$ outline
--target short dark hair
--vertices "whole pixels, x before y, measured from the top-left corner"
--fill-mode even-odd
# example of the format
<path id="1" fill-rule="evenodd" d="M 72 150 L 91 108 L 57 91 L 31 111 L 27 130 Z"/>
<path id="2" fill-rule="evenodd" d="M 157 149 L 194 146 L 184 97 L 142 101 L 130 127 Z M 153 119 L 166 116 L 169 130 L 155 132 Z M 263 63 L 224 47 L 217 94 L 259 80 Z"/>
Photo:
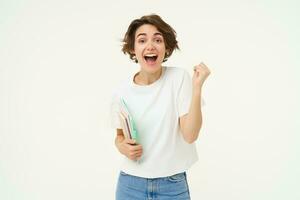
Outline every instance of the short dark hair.
<path id="1" fill-rule="evenodd" d="M 123 43 L 122 50 L 124 54 L 129 54 L 131 60 L 134 60 L 137 64 L 138 60 L 134 57 L 135 55 L 131 52 L 134 51 L 135 35 L 137 29 L 141 26 L 145 24 L 149 24 L 155 26 L 158 30 L 158 31 L 162 33 L 164 40 L 166 49 L 166 53 L 163 62 L 167 61 L 167 60 L 172 54 L 175 49 L 179 49 L 178 42 L 176 39 L 176 33 L 175 31 L 170 25 L 163 21 L 161 17 L 155 14 L 150 14 L 152 15 L 147 15 L 143 16 L 139 19 L 136 19 L 132 21 L 128 28 L 127 32 L 126 32 L 123 40 L 122 41 Z"/>

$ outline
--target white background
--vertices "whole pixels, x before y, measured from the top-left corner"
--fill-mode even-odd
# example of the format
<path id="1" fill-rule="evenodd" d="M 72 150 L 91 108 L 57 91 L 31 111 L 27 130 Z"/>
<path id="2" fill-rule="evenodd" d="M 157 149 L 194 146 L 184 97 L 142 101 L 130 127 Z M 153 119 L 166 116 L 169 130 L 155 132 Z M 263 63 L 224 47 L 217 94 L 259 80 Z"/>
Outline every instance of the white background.
<path id="1" fill-rule="evenodd" d="M 130 22 L 134 19 L 150 13 L 158 14 L 177 31 L 181 51 L 176 51 L 165 65 L 178 66 L 187 69 L 192 75 L 192 67 L 202 61 L 208 65 L 212 72 L 204 86 L 203 94 L 206 104 L 203 110 L 204 124 L 197 145 L 200 159 L 188 172 L 188 176 L 192 199 L 218 200 L 223 199 L 233 200 L 300 199 L 299 181 L 300 177 L 300 154 L 299 64 L 300 40 L 299 5 L 298 1 L 177 1 L 145 1 L 135 0 L 102 2 L 98 0 L 74 1 L 61 0 L 57 1 L 23 0 L 15 1 L 1 0 L 0 5 L 0 200 L 80 200 L 113 199 L 121 156 L 114 146 L 115 131 L 110 128 L 109 107 L 111 93 L 120 80 L 140 68 L 121 52 L 121 40 Z"/>

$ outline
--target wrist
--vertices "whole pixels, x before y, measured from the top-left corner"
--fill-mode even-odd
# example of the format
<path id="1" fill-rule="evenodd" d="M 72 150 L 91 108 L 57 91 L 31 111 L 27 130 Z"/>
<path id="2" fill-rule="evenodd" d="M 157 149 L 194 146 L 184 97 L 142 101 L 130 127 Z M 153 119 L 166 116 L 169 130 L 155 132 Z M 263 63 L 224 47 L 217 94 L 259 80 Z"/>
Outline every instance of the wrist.
<path id="1" fill-rule="evenodd" d="M 115 144 L 118 149 L 120 150 L 120 146 L 122 142 L 124 139 L 124 137 L 122 136 L 117 136 L 116 141 L 115 139 Z"/>
<path id="2" fill-rule="evenodd" d="M 192 95 L 195 96 L 201 96 L 202 90 L 202 88 L 200 87 L 194 87 L 192 91 Z"/>
<path id="3" fill-rule="evenodd" d="M 119 140 L 116 144 L 116 146 L 119 152 L 124 155 L 122 148 L 122 146 L 120 145 L 122 145 L 120 141 Z"/>

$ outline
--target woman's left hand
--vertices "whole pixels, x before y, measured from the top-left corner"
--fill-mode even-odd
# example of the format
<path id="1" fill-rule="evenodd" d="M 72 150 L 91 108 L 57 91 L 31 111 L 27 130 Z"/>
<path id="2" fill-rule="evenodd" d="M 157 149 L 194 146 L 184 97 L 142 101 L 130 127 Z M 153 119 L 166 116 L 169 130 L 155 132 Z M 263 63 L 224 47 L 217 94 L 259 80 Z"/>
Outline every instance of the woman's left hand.
<path id="1" fill-rule="evenodd" d="M 210 74 L 210 71 L 208 67 L 202 62 L 200 64 L 195 66 L 194 69 L 194 74 L 192 79 L 193 83 L 193 87 L 195 90 L 199 90 L 201 89 L 203 84 L 207 78 Z"/>

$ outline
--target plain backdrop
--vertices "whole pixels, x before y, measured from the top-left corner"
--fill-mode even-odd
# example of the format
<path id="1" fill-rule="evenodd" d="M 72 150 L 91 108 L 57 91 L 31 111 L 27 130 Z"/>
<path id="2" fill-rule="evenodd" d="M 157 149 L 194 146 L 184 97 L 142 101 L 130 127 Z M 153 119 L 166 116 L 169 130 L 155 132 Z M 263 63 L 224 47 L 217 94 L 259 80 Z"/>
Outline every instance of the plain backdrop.
<path id="1" fill-rule="evenodd" d="M 110 1 L 88 0 L 83 1 L 53 0 L 49 1 L 33 0 L 1 0 L 0 5 L 0 200 L 79 200 L 114 199 L 114 195 L 119 168 L 122 157 L 114 146 L 115 130 L 110 129 L 109 109 L 111 93 L 123 78 L 139 70 L 139 66 L 132 62 L 121 51 L 121 41 L 131 21 L 144 15 L 154 13 L 158 14 L 176 30 L 181 51 L 176 51 L 164 65 L 184 68 L 192 75 L 192 67 L 201 62 L 205 62 L 212 72 L 204 85 L 203 94 L 206 104 L 203 108 L 203 125 L 200 138 L 196 142 L 200 160 L 188 172 L 188 176 L 192 199 L 220 200 L 263 200 L 300 199 L 299 181 L 300 177 L 300 124 L 300 89 L 299 73 L 300 31 L 299 1 L 273 1 L 269 0 L 255 1 L 189 1 L 159 0 L 147 1 L 136 0 L 120 1 Z"/>

